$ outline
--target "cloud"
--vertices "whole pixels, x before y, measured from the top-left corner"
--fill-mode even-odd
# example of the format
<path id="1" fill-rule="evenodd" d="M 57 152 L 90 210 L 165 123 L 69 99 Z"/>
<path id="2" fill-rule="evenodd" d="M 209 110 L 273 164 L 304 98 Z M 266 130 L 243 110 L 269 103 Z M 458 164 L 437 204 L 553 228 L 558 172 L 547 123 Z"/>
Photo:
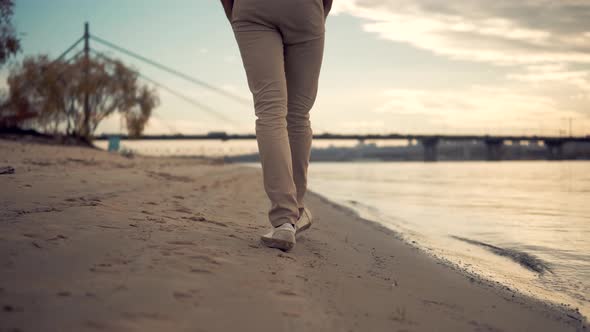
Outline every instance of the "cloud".
<path id="1" fill-rule="evenodd" d="M 404 131 L 477 132 L 556 134 L 567 118 L 575 119 L 579 134 L 586 134 L 590 124 L 590 115 L 587 106 L 590 101 L 590 1 L 584 0 L 493 0 L 457 0 L 451 1 L 429 0 L 341 0 L 335 3 L 334 13 L 351 15 L 362 19 L 362 29 L 386 41 L 401 43 L 431 52 L 436 55 L 454 60 L 474 62 L 503 68 L 507 73 L 501 81 L 487 82 L 487 86 L 465 86 L 456 90 L 424 90 L 390 89 L 385 92 L 388 100 L 373 110 L 388 120 L 390 128 Z"/>
<path id="2" fill-rule="evenodd" d="M 336 124 L 336 127 L 340 129 L 341 132 L 351 132 L 355 133 L 364 132 L 369 132 L 373 133 L 378 132 L 387 132 L 387 128 L 384 122 L 379 120 L 371 120 L 369 121 L 366 120 L 362 121 L 342 121 Z"/>
<path id="3" fill-rule="evenodd" d="M 580 93 L 590 96 L 590 71 L 569 69 L 563 65 L 542 65 L 540 66 L 529 66 L 524 73 L 517 73 L 509 74 L 508 78 L 518 81 L 536 84 L 542 84 L 553 83 L 566 84 L 580 91 Z"/>
<path id="4" fill-rule="evenodd" d="M 519 1 L 503 0 L 459 0 L 451 1 L 429 0 L 340 0 L 335 7 L 336 13 L 347 13 L 365 19 L 364 30 L 376 34 L 383 39 L 407 43 L 416 47 L 455 59 L 475 61 L 504 65 L 518 65 L 556 63 L 575 63 L 590 64 L 590 2 L 583 0 L 523 0 Z"/>
<path id="5" fill-rule="evenodd" d="M 479 133 L 510 134 L 556 134 L 555 129 L 561 124 L 565 125 L 568 118 L 573 118 L 578 121 L 576 129 L 587 128 L 590 123 L 590 117 L 583 118 L 573 109 L 566 109 L 553 98 L 519 91 L 509 88 L 492 88 L 479 86 L 460 91 L 454 90 L 430 91 L 425 90 L 391 89 L 385 92 L 388 101 L 372 111 L 382 118 L 388 117 L 393 127 L 398 127 L 397 130 L 417 132 L 430 132 L 435 128 L 438 133 L 468 133 L 475 134 Z"/>

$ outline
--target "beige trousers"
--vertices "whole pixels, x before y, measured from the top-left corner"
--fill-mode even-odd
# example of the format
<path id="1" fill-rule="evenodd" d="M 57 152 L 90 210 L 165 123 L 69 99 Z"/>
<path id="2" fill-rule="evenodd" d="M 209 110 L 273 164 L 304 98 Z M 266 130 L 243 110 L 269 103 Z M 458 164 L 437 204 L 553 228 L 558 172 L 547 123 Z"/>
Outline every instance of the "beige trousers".
<path id="1" fill-rule="evenodd" d="M 231 19 L 232 25 L 248 80 L 248 84 L 253 96 L 256 119 L 256 134 L 263 175 L 264 188 L 270 200 L 269 220 L 276 228 L 286 222 L 295 223 L 304 204 L 303 200 L 307 186 L 307 176 L 312 138 L 309 113 L 316 98 L 324 45 L 324 12 L 322 0 L 235 0 Z"/>

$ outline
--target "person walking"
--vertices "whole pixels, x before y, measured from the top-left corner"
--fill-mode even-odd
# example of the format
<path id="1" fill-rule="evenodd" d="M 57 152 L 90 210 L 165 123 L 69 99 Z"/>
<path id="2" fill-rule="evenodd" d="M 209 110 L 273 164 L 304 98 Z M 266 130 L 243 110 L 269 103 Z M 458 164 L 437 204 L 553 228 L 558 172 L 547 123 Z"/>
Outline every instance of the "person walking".
<path id="1" fill-rule="evenodd" d="M 312 216 L 303 199 L 307 188 L 307 176 L 312 140 L 312 132 L 309 114 L 316 98 L 324 47 L 325 21 L 332 5 L 332 0 L 221 0 L 227 17 L 231 24 L 245 70 L 249 88 L 253 96 L 256 119 L 255 128 L 262 169 L 264 188 L 271 204 L 268 216 L 273 228 L 261 237 L 262 242 L 267 246 L 287 251 L 293 248 L 296 242 L 295 235 L 311 226 Z"/>

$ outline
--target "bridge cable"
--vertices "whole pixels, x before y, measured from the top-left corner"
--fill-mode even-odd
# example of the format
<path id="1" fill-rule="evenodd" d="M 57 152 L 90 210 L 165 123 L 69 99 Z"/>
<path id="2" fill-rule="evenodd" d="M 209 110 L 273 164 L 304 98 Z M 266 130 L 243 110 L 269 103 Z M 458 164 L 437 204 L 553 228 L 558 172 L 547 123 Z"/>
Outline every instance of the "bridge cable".
<path id="1" fill-rule="evenodd" d="M 171 88 L 148 77 L 144 74 L 138 72 L 139 76 L 145 80 L 166 91 L 173 95 L 198 108 L 209 113 L 220 119 L 231 123 L 236 125 L 235 121 L 232 120 L 215 111 L 214 109 L 201 103 L 190 97 L 176 91 Z"/>
<path id="2" fill-rule="evenodd" d="M 154 80 L 138 71 L 137 70 L 138 75 L 145 80 L 170 93 L 173 95 L 210 114 L 217 117 L 222 120 L 236 125 L 235 121 L 234 121 L 220 114 L 212 108 L 199 102 L 194 99 L 183 94 L 165 85 Z M 90 51 L 107 60 L 113 62 L 116 61 L 95 49 L 90 49 Z"/>
<path id="3" fill-rule="evenodd" d="M 62 59 L 63 58 L 71 51 L 81 42 L 84 40 L 84 37 L 81 37 L 67 49 L 58 57 L 50 63 L 54 63 Z"/>
<path id="4" fill-rule="evenodd" d="M 158 68 L 183 79 L 216 92 L 244 105 L 250 106 L 253 104 L 250 100 L 229 92 L 220 88 L 214 86 L 203 81 L 190 76 L 162 64 L 153 60 L 151 60 L 141 55 L 107 41 L 94 35 L 90 35 L 90 38 L 108 47 L 116 50 L 127 55 Z"/>
<path id="5" fill-rule="evenodd" d="M 155 112 L 152 112 L 151 115 L 152 116 L 158 119 L 163 126 L 172 134 L 177 135 L 181 134 L 176 127 L 170 124 Z M 90 47 L 90 52 L 92 52 L 108 61 L 114 62 L 115 61 L 104 54 L 95 50 L 91 48 Z M 80 53 L 84 51 L 83 49 Z"/>
<path id="6" fill-rule="evenodd" d="M 167 123 L 167 121 L 164 121 L 161 116 L 160 117 L 157 113 L 153 112 L 151 115 L 157 118 L 168 130 L 168 131 L 174 135 L 182 135 L 175 126 Z"/>

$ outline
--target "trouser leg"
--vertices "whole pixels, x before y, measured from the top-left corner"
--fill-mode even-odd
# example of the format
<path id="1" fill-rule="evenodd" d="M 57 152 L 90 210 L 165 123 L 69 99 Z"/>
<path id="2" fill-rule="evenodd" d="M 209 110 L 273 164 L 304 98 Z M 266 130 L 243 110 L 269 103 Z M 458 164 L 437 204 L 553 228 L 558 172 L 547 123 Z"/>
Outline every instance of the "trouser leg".
<path id="1" fill-rule="evenodd" d="M 253 95 L 256 118 L 256 135 L 262 167 L 264 188 L 271 202 L 271 207 L 269 211 L 269 219 L 272 225 L 277 227 L 286 222 L 296 223 L 298 216 L 296 189 L 293 179 L 291 152 L 287 128 L 287 87 L 284 62 L 284 48 L 281 34 L 277 31 L 266 30 L 264 31 L 234 31 L 246 72 L 249 87 Z"/>
<path id="2" fill-rule="evenodd" d="M 284 56 L 288 96 L 288 105 L 287 124 L 288 134 L 291 150 L 293 177 L 297 193 L 297 204 L 299 209 L 303 208 L 303 200 L 307 187 L 307 174 L 312 142 L 312 131 L 309 113 L 316 99 L 319 77 L 323 55 L 324 45 L 324 36 L 315 39 L 291 45 L 284 45 Z"/>

